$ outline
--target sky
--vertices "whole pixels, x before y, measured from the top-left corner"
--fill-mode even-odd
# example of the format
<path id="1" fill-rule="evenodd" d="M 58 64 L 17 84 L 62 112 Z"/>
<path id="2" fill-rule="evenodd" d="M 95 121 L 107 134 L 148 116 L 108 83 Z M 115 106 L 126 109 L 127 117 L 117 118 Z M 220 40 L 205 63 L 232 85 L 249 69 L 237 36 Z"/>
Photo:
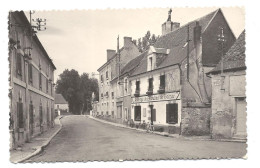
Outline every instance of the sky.
<path id="1" fill-rule="evenodd" d="M 123 42 L 123 37 L 126 36 L 136 39 L 143 37 L 148 30 L 153 34 L 157 35 L 161 35 L 161 24 L 167 20 L 169 8 L 152 8 L 148 9 L 121 9 L 94 10 L 48 11 L 35 11 L 31 18 L 42 18 L 46 19 L 46 31 L 38 31 L 37 35 L 57 69 L 55 72 L 55 82 L 59 75 L 66 69 L 75 69 L 81 74 L 85 72 L 90 74 L 93 72 L 97 73 L 97 69 L 105 63 L 107 58 L 106 53 L 106 49 L 117 49 L 117 37 L 119 34 L 120 40 L 120 45 L 122 48 Z M 179 22 L 181 26 L 188 22 L 197 19 L 219 8 L 172 8 L 172 21 Z M 245 24 L 245 16 L 244 8 L 232 7 L 234 8 L 221 8 L 227 21 L 236 37 L 244 30 Z M 29 12 L 25 11 L 28 18 Z"/>

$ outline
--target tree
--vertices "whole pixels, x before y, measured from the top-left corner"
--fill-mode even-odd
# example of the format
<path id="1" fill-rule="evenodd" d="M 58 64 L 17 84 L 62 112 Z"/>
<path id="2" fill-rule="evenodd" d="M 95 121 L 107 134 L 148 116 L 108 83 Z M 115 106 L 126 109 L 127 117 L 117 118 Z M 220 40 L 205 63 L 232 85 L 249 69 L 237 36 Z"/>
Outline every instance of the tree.
<path id="1" fill-rule="evenodd" d="M 155 44 L 156 40 L 160 37 L 158 35 L 156 38 L 155 34 L 152 34 L 152 37 L 150 31 L 146 31 L 148 32 L 144 35 L 144 37 L 138 39 L 138 41 L 137 45 L 140 52 L 143 52 L 147 50 L 150 46 Z"/>
<path id="2" fill-rule="evenodd" d="M 84 73 L 80 76 L 77 71 L 72 69 L 71 71 L 67 70 L 64 70 L 62 74 L 58 75 L 61 77 L 57 81 L 56 91 L 57 93 L 61 93 L 68 102 L 69 104 L 70 111 L 74 114 L 82 114 L 86 112 L 88 112 L 92 109 L 91 105 L 92 101 L 92 95 L 93 91 L 98 97 L 98 83 L 97 79 L 93 78 L 89 78 L 89 74 L 88 73 Z"/>

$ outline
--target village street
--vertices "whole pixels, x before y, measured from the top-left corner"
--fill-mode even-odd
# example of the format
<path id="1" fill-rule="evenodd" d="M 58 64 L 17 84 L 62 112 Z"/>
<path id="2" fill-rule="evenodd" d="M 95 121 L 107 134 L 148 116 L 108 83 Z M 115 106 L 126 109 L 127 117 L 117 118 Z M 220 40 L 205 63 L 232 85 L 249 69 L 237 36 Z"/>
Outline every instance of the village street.
<path id="1" fill-rule="evenodd" d="M 61 120 L 63 126 L 61 130 L 52 140 L 45 150 L 38 155 L 24 162 L 68 162 L 101 160 L 106 161 L 123 159 L 121 160 L 161 159 L 183 159 L 187 158 L 191 159 L 202 158 L 218 158 L 243 157 L 246 152 L 246 143 L 230 142 L 207 141 L 195 140 L 186 140 L 175 138 L 161 136 L 149 133 L 140 132 L 123 128 L 116 127 L 111 125 L 99 122 L 85 116 L 71 116 L 64 116 Z"/>

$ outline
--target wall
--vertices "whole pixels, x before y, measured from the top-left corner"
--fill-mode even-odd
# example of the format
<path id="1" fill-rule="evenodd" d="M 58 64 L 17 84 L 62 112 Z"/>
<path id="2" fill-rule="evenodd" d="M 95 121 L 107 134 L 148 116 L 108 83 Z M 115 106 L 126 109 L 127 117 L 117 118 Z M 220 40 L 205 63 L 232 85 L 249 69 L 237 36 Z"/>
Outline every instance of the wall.
<path id="1" fill-rule="evenodd" d="M 11 102 L 10 109 L 10 120 L 11 122 L 10 127 L 11 145 L 11 149 L 15 148 L 20 145 L 22 145 L 25 141 L 29 141 L 33 137 L 45 131 L 53 126 L 54 122 L 54 103 L 53 92 L 50 90 L 54 91 L 52 82 L 54 75 L 54 68 L 49 60 L 42 50 L 37 41 L 37 36 L 34 35 L 31 55 L 32 59 L 30 60 L 24 58 L 24 53 L 20 52 L 22 61 L 21 60 L 22 70 L 21 76 L 17 74 L 17 68 L 16 64 L 18 49 L 11 48 L 9 53 L 10 69 L 10 85 L 12 89 L 10 93 Z M 13 39 L 14 41 L 21 40 L 21 50 L 23 50 L 31 45 L 31 41 L 30 36 L 26 35 L 27 31 L 24 27 L 10 27 L 10 34 L 9 38 Z M 26 18 L 22 12 L 11 12 L 11 24 L 25 25 L 29 22 L 25 22 Z M 18 128 L 18 122 L 19 118 L 18 113 L 17 102 L 23 102 L 23 128 Z M 29 77 L 28 68 L 31 63 L 33 65 L 32 76 L 32 85 L 29 81 Z M 43 122 L 40 126 L 39 108 L 42 103 L 43 115 Z M 39 72 L 42 76 L 42 90 L 39 90 Z M 29 108 L 31 104 L 33 105 L 32 116 L 29 112 Z M 41 58 L 42 69 L 40 71 L 38 64 Z M 48 84 L 48 90 L 47 92 L 46 85 Z M 46 79 L 48 79 L 48 83 L 46 83 Z"/>
<path id="2" fill-rule="evenodd" d="M 181 120 L 182 124 L 181 125 L 181 129 L 182 135 L 187 135 L 185 136 L 194 135 L 209 135 L 210 133 L 210 122 L 211 108 L 195 107 L 182 107 L 182 113 Z"/>
<path id="3" fill-rule="evenodd" d="M 211 123 L 212 137 L 216 139 L 221 138 L 231 138 L 235 136 L 236 130 L 236 105 L 235 98 L 240 97 L 246 97 L 245 94 L 245 71 L 240 70 L 242 71 L 226 72 L 223 74 L 225 77 L 223 84 L 221 84 L 221 78 L 220 74 L 214 75 L 212 75 L 212 110 Z M 235 85 L 230 85 L 231 83 L 229 78 L 233 76 L 237 77 L 232 79 L 236 80 L 233 84 Z M 232 88 L 236 88 L 236 89 L 235 93 Z M 243 136 L 246 137 L 246 135 Z"/>

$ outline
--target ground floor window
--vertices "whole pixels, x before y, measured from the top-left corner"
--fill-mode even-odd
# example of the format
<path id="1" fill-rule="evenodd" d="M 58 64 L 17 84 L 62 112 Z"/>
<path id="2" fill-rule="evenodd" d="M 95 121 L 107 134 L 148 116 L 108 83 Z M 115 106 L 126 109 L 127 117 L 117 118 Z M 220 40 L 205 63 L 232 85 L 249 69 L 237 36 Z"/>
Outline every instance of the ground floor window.
<path id="1" fill-rule="evenodd" d="M 135 106 L 134 113 L 134 117 L 135 121 L 141 121 L 141 106 Z"/>
<path id="2" fill-rule="evenodd" d="M 178 104 L 176 103 L 172 103 L 174 104 L 166 104 L 166 122 L 171 124 L 175 124 L 178 123 Z"/>

